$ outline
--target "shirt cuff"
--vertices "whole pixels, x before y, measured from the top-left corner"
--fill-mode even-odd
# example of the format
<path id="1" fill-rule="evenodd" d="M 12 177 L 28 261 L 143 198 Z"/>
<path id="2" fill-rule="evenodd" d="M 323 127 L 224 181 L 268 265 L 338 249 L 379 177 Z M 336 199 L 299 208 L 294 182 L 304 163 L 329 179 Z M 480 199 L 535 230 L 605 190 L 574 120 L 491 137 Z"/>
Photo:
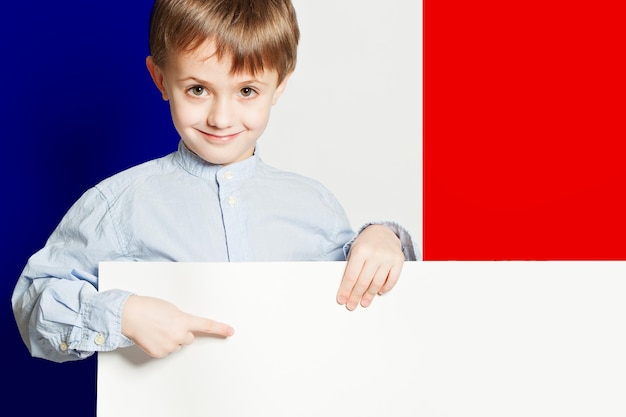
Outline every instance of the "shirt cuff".
<path id="1" fill-rule="evenodd" d="M 402 249 L 406 261 L 414 261 L 421 260 L 421 254 L 418 248 L 410 234 L 404 227 L 395 222 L 387 221 L 380 221 L 378 222 L 371 222 L 364 224 L 350 241 L 345 244 L 343 248 L 346 259 L 353 243 L 360 233 L 366 228 L 371 225 L 384 225 L 393 231 L 400 240 L 402 245 Z"/>
<path id="2" fill-rule="evenodd" d="M 88 302 L 84 313 L 82 333 L 80 336 L 80 341 L 76 347 L 69 346 L 77 350 L 94 351 L 110 351 L 119 348 L 133 345 L 132 341 L 121 333 L 122 310 L 125 303 L 128 298 L 133 293 L 126 291 L 117 289 L 96 293 Z"/>

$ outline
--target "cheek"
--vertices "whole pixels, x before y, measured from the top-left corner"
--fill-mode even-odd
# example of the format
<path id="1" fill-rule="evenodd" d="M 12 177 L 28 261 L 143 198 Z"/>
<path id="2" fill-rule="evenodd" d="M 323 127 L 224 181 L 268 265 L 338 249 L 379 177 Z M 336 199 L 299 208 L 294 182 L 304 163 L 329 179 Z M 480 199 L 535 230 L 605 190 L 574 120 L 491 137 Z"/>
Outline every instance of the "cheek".
<path id="1" fill-rule="evenodd" d="M 173 121 L 178 128 L 182 128 L 196 124 L 202 118 L 203 112 L 201 106 L 191 104 L 185 101 L 178 101 L 170 100 L 170 108 Z"/>
<path id="2" fill-rule="evenodd" d="M 268 122 L 270 113 L 271 105 L 264 103 L 262 105 L 256 106 L 254 108 L 247 112 L 246 123 L 249 127 L 247 128 L 264 129 Z"/>

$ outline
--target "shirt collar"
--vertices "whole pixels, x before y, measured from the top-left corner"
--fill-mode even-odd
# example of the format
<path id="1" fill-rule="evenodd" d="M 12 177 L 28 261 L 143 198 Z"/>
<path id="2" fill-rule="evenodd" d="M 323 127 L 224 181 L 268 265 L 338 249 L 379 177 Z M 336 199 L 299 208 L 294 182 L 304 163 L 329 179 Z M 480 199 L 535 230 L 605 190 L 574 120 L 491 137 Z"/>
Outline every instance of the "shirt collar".
<path id="1" fill-rule="evenodd" d="M 239 179 L 244 179 L 252 176 L 259 162 L 259 158 L 255 149 L 255 154 L 246 159 L 226 166 L 213 164 L 206 161 L 187 148 L 182 140 L 180 140 L 176 157 L 178 164 L 186 171 L 195 176 L 210 179 L 215 179 L 220 172 L 230 172 L 236 174 Z"/>

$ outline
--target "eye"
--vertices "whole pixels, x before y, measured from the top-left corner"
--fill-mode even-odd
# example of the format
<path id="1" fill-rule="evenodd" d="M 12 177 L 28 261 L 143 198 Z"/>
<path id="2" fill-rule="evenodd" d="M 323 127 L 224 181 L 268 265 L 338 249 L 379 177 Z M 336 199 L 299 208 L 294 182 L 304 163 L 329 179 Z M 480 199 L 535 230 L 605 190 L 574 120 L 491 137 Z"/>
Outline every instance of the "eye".
<path id="1" fill-rule="evenodd" d="M 202 86 L 198 85 L 192 87 L 188 90 L 190 94 L 197 97 L 201 97 L 205 95 L 206 95 L 206 89 Z"/>
<path id="2" fill-rule="evenodd" d="M 241 97 L 242 96 L 247 98 L 253 96 L 258 93 L 252 88 L 250 87 L 245 87 L 240 90 Z"/>

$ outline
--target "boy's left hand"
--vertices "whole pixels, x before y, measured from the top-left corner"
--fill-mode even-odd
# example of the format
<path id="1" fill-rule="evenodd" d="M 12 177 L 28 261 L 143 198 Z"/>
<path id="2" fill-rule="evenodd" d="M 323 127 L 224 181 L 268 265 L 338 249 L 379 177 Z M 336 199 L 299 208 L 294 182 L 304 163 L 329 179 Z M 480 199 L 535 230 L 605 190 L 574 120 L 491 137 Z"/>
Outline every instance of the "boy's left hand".
<path id="1" fill-rule="evenodd" d="M 397 282 L 405 259 L 400 240 L 392 230 L 383 225 L 370 225 L 362 231 L 353 243 L 347 258 L 347 264 L 337 296 L 337 302 L 342 305 L 346 305 L 347 310 L 355 310 L 360 303 L 362 307 L 368 307 L 377 294 L 381 295 L 392 289 Z"/>

